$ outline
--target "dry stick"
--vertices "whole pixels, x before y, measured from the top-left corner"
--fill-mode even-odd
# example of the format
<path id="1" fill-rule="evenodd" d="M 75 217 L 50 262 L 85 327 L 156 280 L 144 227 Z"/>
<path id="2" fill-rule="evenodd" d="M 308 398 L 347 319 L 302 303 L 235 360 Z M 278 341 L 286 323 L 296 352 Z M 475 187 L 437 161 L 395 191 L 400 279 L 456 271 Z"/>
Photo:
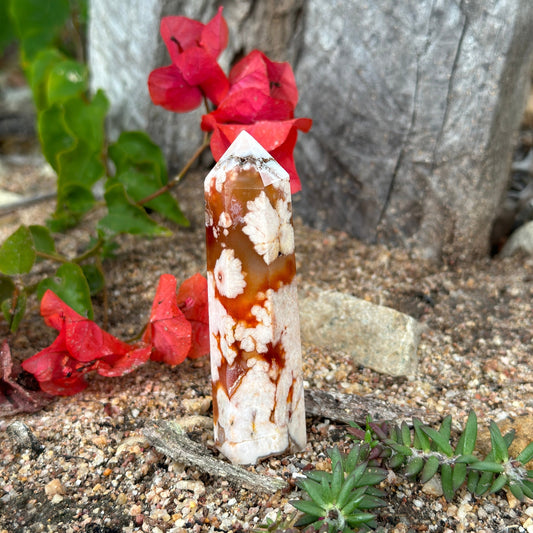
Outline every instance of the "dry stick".
<path id="1" fill-rule="evenodd" d="M 221 461 L 210 455 L 206 447 L 188 438 L 183 429 L 176 422 L 162 421 L 152 421 L 144 428 L 143 433 L 148 440 L 157 450 L 178 462 L 194 467 L 203 472 L 213 476 L 226 478 L 239 485 L 255 491 L 274 493 L 287 487 L 287 482 L 279 478 L 269 477 L 250 472 L 244 468 Z"/>
<path id="2" fill-rule="evenodd" d="M 429 423 L 439 421 L 441 417 L 437 414 L 429 413 L 424 410 L 401 406 L 397 406 L 370 396 L 364 396 L 312 389 L 305 391 L 306 410 L 307 414 L 347 423 L 354 422 L 364 425 L 368 415 L 375 421 L 393 421 L 398 424 L 404 421 L 411 425 L 413 416 L 418 418 L 424 423 Z"/>

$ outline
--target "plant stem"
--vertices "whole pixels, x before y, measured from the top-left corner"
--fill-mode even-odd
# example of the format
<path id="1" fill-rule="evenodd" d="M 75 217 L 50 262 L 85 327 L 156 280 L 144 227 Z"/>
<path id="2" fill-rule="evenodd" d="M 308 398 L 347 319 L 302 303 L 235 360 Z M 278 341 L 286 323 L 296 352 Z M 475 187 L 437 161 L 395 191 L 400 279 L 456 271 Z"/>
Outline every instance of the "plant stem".
<path id="1" fill-rule="evenodd" d="M 66 263 L 70 262 L 68 258 L 60 254 L 54 253 L 48 253 L 36 250 L 35 252 L 36 256 L 41 258 L 46 259 L 53 261 L 62 263 Z"/>
<path id="2" fill-rule="evenodd" d="M 104 243 L 104 240 L 101 238 L 99 238 L 94 245 L 82 254 L 76 258 L 72 259 L 72 262 L 78 264 L 91 257 L 97 255 Z"/>
<path id="3" fill-rule="evenodd" d="M 209 135 L 207 132 L 204 136 L 202 143 L 182 169 L 176 176 L 163 187 L 141 200 L 137 202 L 137 205 L 143 205 L 168 191 L 183 180 L 193 164 L 209 145 Z"/>

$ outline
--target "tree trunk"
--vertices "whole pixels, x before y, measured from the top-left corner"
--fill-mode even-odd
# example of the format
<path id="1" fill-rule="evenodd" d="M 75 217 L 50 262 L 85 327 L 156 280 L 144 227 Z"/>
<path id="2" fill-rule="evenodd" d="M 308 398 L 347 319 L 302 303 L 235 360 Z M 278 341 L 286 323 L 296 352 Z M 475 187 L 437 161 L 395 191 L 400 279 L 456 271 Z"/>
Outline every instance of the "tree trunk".
<path id="1" fill-rule="evenodd" d="M 424 256 L 449 260 L 468 259 L 488 253 L 490 230 L 508 182 L 513 144 L 525 104 L 533 58 L 533 4 L 528 0 L 502 0 L 494 3 L 483 0 L 408 0 L 404 2 L 353 0 L 326 2 L 322 0 L 226 0 L 223 11 L 230 28 L 230 45 L 220 59 L 224 69 L 255 47 L 274 59 L 292 61 L 300 93 L 299 116 L 310 116 L 315 121 L 311 132 L 298 138 L 296 161 L 304 190 L 296 197 L 295 212 L 316 227 L 342 229 L 366 242 L 379 242 L 418 249 Z M 179 116 L 151 105 L 145 83 L 151 69 L 171 62 L 157 30 L 162 15 L 181 14 L 207 22 L 216 13 L 216 0 L 131 0 L 127 9 L 102 0 L 91 0 L 90 39 L 92 86 L 105 88 L 112 102 L 111 130 L 115 133 L 124 128 L 145 128 L 163 148 L 172 167 L 185 163 L 200 141 L 199 111 Z"/>

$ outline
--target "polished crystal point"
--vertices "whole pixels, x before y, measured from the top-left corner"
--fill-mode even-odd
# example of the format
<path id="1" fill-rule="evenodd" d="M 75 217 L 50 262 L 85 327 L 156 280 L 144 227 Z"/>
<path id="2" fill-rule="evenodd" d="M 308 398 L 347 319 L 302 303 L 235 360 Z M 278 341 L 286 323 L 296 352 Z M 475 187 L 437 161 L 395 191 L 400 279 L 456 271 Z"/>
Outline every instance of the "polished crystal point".
<path id="1" fill-rule="evenodd" d="M 226 457 L 236 464 L 254 464 L 261 458 L 302 449 L 306 443 L 305 419 L 297 290 L 295 280 L 294 238 L 289 175 L 249 133 L 242 132 L 207 176 L 205 180 L 207 267 L 209 302 L 210 342 L 215 444 Z"/>

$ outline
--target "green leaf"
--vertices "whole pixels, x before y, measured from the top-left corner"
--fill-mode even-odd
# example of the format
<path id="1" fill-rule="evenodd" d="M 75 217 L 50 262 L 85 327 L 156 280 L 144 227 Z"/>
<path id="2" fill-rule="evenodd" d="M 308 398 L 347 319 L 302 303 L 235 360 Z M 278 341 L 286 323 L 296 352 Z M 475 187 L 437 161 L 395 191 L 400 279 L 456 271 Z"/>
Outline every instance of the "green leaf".
<path id="1" fill-rule="evenodd" d="M 511 481 L 509 484 L 509 488 L 511 492 L 519 501 L 523 501 L 524 499 L 524 493 L 521 484 L 515 481 Z"/>
<path id="2" fill-rule="evenodd" d="M 47 254 L 51 254 L 55 253 L 55 243 L 53 238 L 48 228 L 44 226 L 38 225 L 30 225 L 29 228 L 33 241 L 34 245 L 36 251 Z M 37 260 L 43 260 L 38 257 L 37 256 Z"/>
<path id="3" fill-rule="evenodd" d="M 68 59 L 57 63 L 50 70 L 47 81 L 47 100 L 50 106 L 57 102 L 63 102 L 74 96 L 83 94 L 87 89 L 87 79 L 88 75 L 87 68 L 82 64 L 74 60 Z"/>
<path id="4" fill-rule="evenodd" d="M 37 110 L 41 111 L 49 107 L 47 92 L 47 84 L 49 73 L 56 64 L 63 61 L 67 58 L 55 48 L 47 48 L 39 52 L 29 66 L 27 70 L 27 76 Z"/>
<path id="5" fill-rule="evenodd" d="M 410 429 L 406 422 L 404 421 L 403 421 L 400 428 L 401 434 L 402 442 L 405 447 L 410 447 L 411 445 L 411 434 Z"/>
<path id="6" fill-rule="evenodd" d="M 494 476 L 494 472 L 484 471 L 479 478 L 475 493 L 476 496 L 480 496 L 487 492 L 490 488 L 493 482 Z"/>
<path id="7" fill-rule="evenodd" d="M 53 41 L 59 30 L 64 24 L 69 17 L 70 11 L 68 0 L 15 0 L 10 3 L 11 11 L 11 15 L 14 22 L 17 33 L 21 41 L 23 57 L 25 61 L 32 60 L 39 50 L 47 46 Z"/>
<path id="8" fill-rule="evenodd" d="M 527 480 L 522 480 L 521 483 L 524 494 L 526 496 L 531 499 L 533 499 L 533 483 Z"/>
<path id="9" fill-rule="evenodd" d="M 443 441 L 449 444 L 451 436 L 452 416 L 448 414 L 442 421 L 440 427 L 438 431 Z M 446 454 L 449 456 L 453 455 L 453 449 L 450 454 Z M 439 447 L 435 441 L 433 444 Z M 434 447 L 436 450 L 435 446 Z M 451 446 L 450 449 L 451 451 Z"/>
<path id="10" fill-rule="evenodd" d="M 474 451 L 477 438 L 477 417 L 474 411 L 472 409 L 469 413 L 466 425 L 456 447 L 455 452 L 456 455 L 471 455 Z"/>
<path id="11" fill-rule="evenodd" d="M 38 131 L 43 153 L 47 160 L 55 171 L 59 172 L 59 155 L 72 149 L 76 144 L 75 138 L 72 135 L 66 123 L 64 109 L 57 104 L 39 113 L 38 118 Z"/>
<path id="12" fill-rule="evenodd" d="M 308 493 L 312 500 L 317 504 L 322 507 L 326 507 L 328 503 L 331 503 L 331 495 L 327 493 L 324 486 L 320 483 L 318 483 L 310 479 L 303 479 L 299 481 L 299 486 Z"/>
<path id="13" fill-rule="evenodd" d="M 103 151 L 105 136 L 105 120 L 109 107 L 109 101 L 102 90 L 98 90 L 90 102 L 83 98 L 72 98 L 64 103 L 65 115 L 65 119 L 68 126 L 73 135 L 84 142 L 85 149 L 91 153 L 101 155 Z"/>
<path id="14" fill-rule="evenodd" d="M 26 309 L 27 297 L 25 292 L 23 291 L 13 294 L 13 300 L 4 300 L 1 304 L 2 312 L 8 323 L 10 331 L 15 334 L 23 317 Z"/>
<path id="15" fill-rule="evenodd" d="M 415 477 L 420 473 L 424 466 L 424 461 L 422 457 L 416 456 L 411 459 L 407 464 L 405 471 L 405 475 L 408 477 Z"/>
<path id="16" fill-rule="evenodd" d="M 490 436 L 491 438 L 492 450 L 494 453 L 494 457 L 495 461 L 500 462 L 505 462 L 509 459 L 508 452 L 508 446 L 505 441 L 498 427 L 494 421 L 491 421 L 489 428 Z"/>
<path id="17" fill-rule="evenodd" d="M 414 446 L 422 450 L 427 453 L 431 450 L 431 444 L 430 440 L 424 431 L 428 427 L 423 425 L 421 421 L 413 417 L 413 423 L 415 434 L 415 441 Z"/>
<path id="18" fill-rule="evenodd" d="M 352 527 L 355 527 L 363 524 L 367 524 L 371 521 L 375 519 L 375 515 L 368 513 L 356 513 L 358 514 L 353 514 L 345 517 L 346 522 Z"/>
<path id="19" fill-rule="evenodd" d="M 464 483 L 467 477 L 467 467 L 465 463 L 457 463 L 453 466 L 452 483 L 454 492 Z"/>
<path id="20" fill-rule="evenodd" d="M 88 283 L 91 296 L 93 296 L 103 290 L 105 286 L 105 280 L 104 275 L 101 269 L 97 265 L 90 263 L 92 264 L 85 264 L 81 266 L 83 273 L 86 278 Z"/>
<path id="21" fill-rule="evenodd" d="M 117 175 L 117 179 L 124 185 L 129 196 L 137 202 L 142 200 L 158 190 L 163 186 L 153 174 L 143 173 L 133 170 L 127 170 Z M 170 220 L 182 226 L 189 226 L 189 222 L 181 210 L 178 203 L 170 193 L 167 192 L 154 198 L 143 205 L 163 215 Z"/>
<path id="22" fill-rule="evenodd" d="M 405 461 L 406 457 L 404 455 L 400 454 L 395 454 L 397 455 L 392 456 L 389 461 L 388 463 L 390 468 L 394 470 L 395 470 L 401 466 L 402 466 Z"/>
<path id="23" fill-rule="evenodd" d="M 15 29 L 12 21 L 9 9 L 9 0 L 3 0 L 0 4 L 0 54 L 4 54 L 3 53 L 5 49 L 16 37 Z"/>
<path id="24" fill-rule="evenodd" d="M 332 501 L 336 501 L 342 486 L 344 479 L 344 474 L 342 462 L 342 459 L 339 457 L 334 466 L 332 465 L 331 495 Z"/>
<path id="25" fill-rule="evenodd" d="M 470 464 L 470 468 L 476 470 L 483 471 L 481 472 L 499 473 L 504 472 L 505 468 L 502 464 L 492 461 L 488 461 L 479 461 L 475 463 Z"/>
<path id="26" fill-rule="evenodd" d="M 425 483 L 431 479 L 437 472 L 439 468 L 439 460 L 437 456 L 431 455 L 433 456 L 428 457 L 423 468 L 421 472 L 420 482 Z"/>
<path id="27" fill-rule="evenodd" d="M 450 464 L 444 463 L 446 464 L 441 465 L 441 483 L 444 495 L 447 501 L 451 501 L 453 499 L 455 492 L 453 488 L 453 479 L 452 468 Z"/>
<path id="28" fill-rule="evenodd" d="M 390 447 L 397 453 L 402 455 L 406 457 L 413 455 L 413 450 L 409 447 L 394 443 L 390 443 Z"/>
<path id="29" fill-rule="evenodd" d="M 532 460 L 533 460 L 533 442 L 530 442 L 518 456 L 517 459 L 519 461 L 524 465 L 528 463 Z"/>
<path id="30" fill-rule="evenodd" d="M 298 500 L 293 502 L 292 500 L 291 505 L 300 511 L 308 514 L 315 517 L 320 517 L 324 516 L 325 511 L 323 509 L 313 502 L 305 500 Z"/>
<path id="31" fill-rule="evenodd" d="M 477 471 L 471 470 L 468 472 L 467 481 L 467 488 L 470 493 L 477 494 L 477 487 L 480 477 L 480 473 Z"/>
<path id="32" fill-rule="evenodd" d="M 94 206 L 95 202 L 95 198 L 90 189 L 83 185 L 70 183 L 67 183 L 62 186 L 58 192 L 56 211 L 54 213 L 54 217 L 60 216 L 64 213 L 71 213 L 76 215 L 80 215 L 86 212 Z"/>
<path id="33" fill-rule="evenodd" d="M 27 273 L 31 270 L 35 261 L 35 251 L 32 237 L 29 228 L 25 226 L 20 226 L 17 230 L 8 237 L 0 247 L 0 272 L 9 275 L 15 275 Z"/>
<path id="34" fill-rule="evenodd" d="M 364 494 L 359 503 L 359 508 L 369 509 L 378 508 L 387 505 L 385 501 L 379 497 L 367 494 Z"/>
<path id="35" fill-rule="evenodd" d="M 148 235 L 170 235 L 170 232 L 165 228 L 159 225 L 149 217 L 143 209 L 133 203 L 127 198 L 123 185 L 118 182 L 109 188 L 105 194 L 105 200 L 108 207 L 108 214 L 98 222 L 98 228 L 111 235 L 122 233 L 126 233 Z"/>
<path id="36" fill-rule="evenodd" d="M 93 312 L 90 294 L 90 289 L 86 278 L 80 266 L 73 263 L 65 263 L 58 268 L 54 277 L 41 280 L 38 285 L 37 292 L 38 297 L 40 300 L 47 289 L 51 290 L 68 305 L 81 315 L 91 320 L 93 319 Z"/>
<path id="37" fill-rule="evenodd" d="M 6 276 L 0 275 L 0 302 L 7 300 L 11 300 L 14 294 L 16 287 L 12 279 Z"/>
<path id="38" fill-rule="evenodd" d="M 384 480 L 387 476 L 386 470 L 377 467 L 369 466 L 361 477 L 357 482 L 356 486 L 372 486 L 377 484 Z"/>
<path id="39" fill-rule="evenodd" d="M 426 426 L 422 426 L 421 429 L 424 433 L 430 437 L 437 446 L 440 451 L 450 457 L 453 455 L 453 450 L 448 438 L 446 438 L 446 431 L 444 435 L 437 431 L 432 428 Z"/>
<path id="40" fill-rule="evenodd" d="M 352 491 L 356 486 L 359 481 L 363 475 L 367 467 L 367 463 L 365 462 L 360 464 L 359 464 L 345 480 L 342 487 L 337 500 L 337 504 L 339 508 L 343 508 L 349 500 Z"/>
<path id="41" fill-rule="evenodd" d="M 494 493 L 497 492 L 503 488 L 507 483 L 508 479 L 506 475 L 504 474 L 500 474 L 494 481 L 491 486 L 490 489 L 490 493 Z"/>
<path id="42" fill-rule="evenodd" d="M 165 185 L 168 180 L 165 160 L 162 152 L 158 145 L 155 144 L 146 133 L 137 131 L 136 133 L 131 131 L 122 133 L 116 143 L 112 144 L 109 148 L 109 156 L 115 164 L 117 176 L 127 171 L 132 170 L 146 173 L 151 171 L 156 176 L 157 180 L 161 185 Z"/>
<path id="43" fill-rule="evenodd" d="M 351 474 L 356 467 L 361 461 L 361 446 L 357 444 L 352 447 L 352 448 L 347 456 L 343 459 L 343 466 L 344 470 L 348 475 Z"/>

